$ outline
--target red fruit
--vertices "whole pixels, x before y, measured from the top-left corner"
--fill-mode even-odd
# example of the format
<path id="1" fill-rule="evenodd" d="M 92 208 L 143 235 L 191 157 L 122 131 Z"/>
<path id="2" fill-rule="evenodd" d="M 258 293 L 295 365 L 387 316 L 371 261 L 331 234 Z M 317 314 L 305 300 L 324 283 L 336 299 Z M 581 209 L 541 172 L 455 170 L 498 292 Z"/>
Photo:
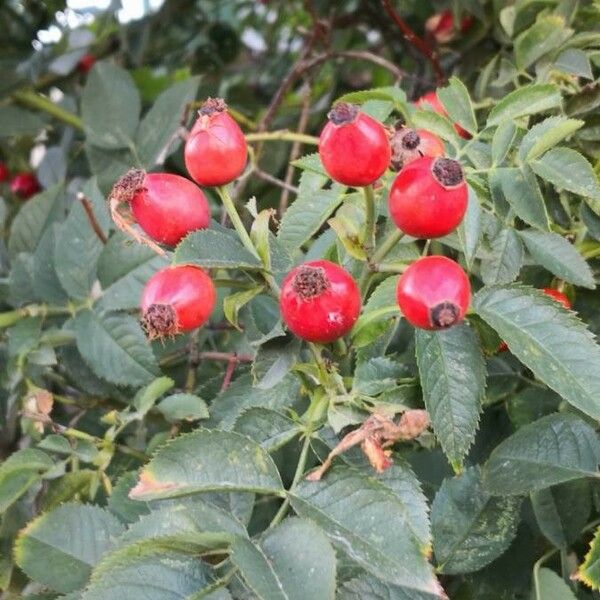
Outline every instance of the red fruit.
<path id="1" fill-rule="evenodd" d="M 145 233 L 157 242 L 169 245 L 175 245 L 190 232 L 208 227 L 210 220 L 210 209 L 203 191 L 190 181 L 178 175 L 166 173 L 146 173 L 141 170 L 132 169 L 115 184 L 110 196 L 121 202 L 129 202 L 136 221 Z"/>
<path id="2" fill-rule="evenodd" d="M 280 309 L 283 319 L 289 329 L 297 336 L 307 341 L 325 343 L 333 341 L 343 336 L 350 331 L 357 319 L 361 308 L 360 292 L 355 281 L 342 267 L 325 260 L 316 260 L 307 262 L 294 268 L 284 279 L 281 290 Z"/>
<path id="3" fill-rule="evenodd" d="M 10 176 L 10 174 L 9 170 L 7 166 L 4 162 L 0 162 L 0 183 L 2 183 L 8 180 Z"/>
<path id="4" fill-rule="evenodd" d="M 198 267 L 189 265 L 167 267 L 155 273 L 147 282 L 142 293 L 141 304 L 142 317 L 141 324 L 150 339 L 161 338 L 192 330 L 204 324 L 208 319 L 214 307 L 216 298 L 216 292 L 212 281 L 205 271 Z"/>
<path id="5" fill-rule="evenodd" d="M 567 310 L 570 310 L 572 305 L 570 301 L 566 295 L 560 291 L 556 289 L 552 288 L 542 288 L 544 293 L 563 305 Z"/>
<path id="6" fill-rule="evenodd" d="M 390 215 L 399 229 L 411 236 L 419 238 L 432 238 L 441 237 L 453 231 L 462 221 L 467 208 L 468 192 L 460 164 L 452 159 L 423 157 L 411 162 L 402 169 L 392 184 L 388 201 Z"/>
<path id="7" fill-rule="evenodd" d="M 466 274 L 460 266 L 452 260 L 443 256 L 427 256 L 419 259 L 412 263 L 400 277 L 398 281 L 396 293 L 397 301 L 400 309 L 405 318 L 414 326 L 429 330 L 434 330 L 447 328 L 463 320 L 470 303 L 471 293 L 470 283 Z"/>
<path id="8" fill-rule="evenodd" d="M 414 103 L 417 107 L 425 109 L 425 108 L 429 107 L 436 113 L 446 117 L 449 116 L 445 108 L 440 101 L 436 91 L 431 91 L 420 98 Z M 470 139 L 471 135 L 458 124 L 453 124 L 457 134 L 466 139 Z"/>
<path id="9" fill-rule="evenodd" d="M 322 130 L 319 142 L 319 154 L 325 170 L 332 179 L 345 185 L 356 187 L 371 185 L 383 174 L 390 164 L 391 150 L 388 137 L 382 124 L 359 110 L 354 104 L 338 103 L 328 114 L 329 121 Z"/>
<path id="10" fill-rule="evenodd" d="M 453 14 L 451 10 L 446 10 L 435 14 L 428 18 L 425 24 L 425 31 L 434 38 L 437 43 L 441 44 L 449 42 L 456 37 L 457 29 L 455 26 Z M 460 30 L 463 34 L 471 27 L 473 20 L 472 16 L 466 15 L 461 19 Z"/>
<path id="11" fill-rule="evenodd" d="M 433 133 L 423 129 L 413 129 L 401 126 L 393 131 L 390 141 L 392 151 L 391 162 L 391 168 L 396 171 L 400 171 L 403 166 L 422 156 L 438 157 L 443 156 L 445 149 L 443 141 Z"/>
<path id="12" fill-rule="evenodd" d="M 14 176 L 10 183 L 10 190 L 19 197 L 24 200 L 28 199 L 40 191 L 41 187 L 36 177 L 33 173 L 24 173 L 19 173 Z"/>
<path id="13" fill-rule="evenodd" d="M 90 54 L 84 54 L 79 60 L 76 67 L 79 72 L 85 74 L 89 72 L 92 68 L 96 62 L 96 58 Z"/>
<path id="14" fill-rule="evenodd" d="M 244 135 L 239 126 L 228 113 L 226 103 L 221 99 L 209 99 L 204 102 L 199 111 L 199 116 L 192 129 L 185 145 L 184 157 L 186 166 L 192 178 L 201 185 L 210 186 L 218 186 L 227 184 L 236 179 L 244 170 L 247 160 L 247 147 Z"/>

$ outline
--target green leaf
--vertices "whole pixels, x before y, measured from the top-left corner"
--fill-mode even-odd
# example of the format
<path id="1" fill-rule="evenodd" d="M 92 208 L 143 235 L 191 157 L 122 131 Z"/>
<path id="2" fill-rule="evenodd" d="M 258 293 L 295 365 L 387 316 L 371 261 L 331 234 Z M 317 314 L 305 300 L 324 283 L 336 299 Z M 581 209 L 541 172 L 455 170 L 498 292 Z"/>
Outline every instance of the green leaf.
<path id="1" fill-rule="evenodd" d="M 486 371 L 482 352 L 474 332 L 466 324 L 461 324 L 444 331 L 428 331 L 419 329 L 415 331 L 416 354 L 425 404 L 430 416 L 434 431 L 445 453 L 455 470 L 459 469 L 466 454 L 474 439 L 478 424 L 485 388 Z"/>
<path id="2" fill-rule="evenodd" d="M 116 233 L 109 240 L 102 251 L 97 263 L 97 274 L 103 290 L 103 294 L 98 302 L 99 309 L 120 310 L 138 308 L 143 288 L 148 279 L 159 269 L 168 265 L 168 260 L 164 257 L 158 256 L 148 247 L 133 243 L 121 233 Z"/>
<path id="3" fill-rule="evenodd" d="M 510 283 L 516 279 L 522 266 L 524 255 L 523 245 L 516 231 L 511 228 L 504 228 L 490 241 L 491 253 L 487 259 L 481 261 L 481 275 L 483 280 L 486 285 L 491 285 L 499 283 Z"/>
<path id="4" fill-rule="evenodd" d="M 238 292 L 226 297 L 223 302 L 223 312 L 228 321 L 235 327 L 239 329 L 238 316 L 239 310 L 251 300 L 258 295 L 264 290 L 264 286 L 257 286 L 250 289 Z"/>
<path id="5" fill-rule="evenodd" d="M 522 139 L 519 149 L 519 158 L 524 161 L 530 161 L 535 159 L 555 146 L 564 139 L 568 137 L 584 125 L 584 121 L 575 119 L 571 119 L 561 116 L 548 117 L 548 118 L 532 127 Z"/>
<path id="6" fill-rule="evenodd" d="M 582 50 L 575 48 L 569 48 L 560 53 L 554 63 L 554 68 L 566 73 L 587 79 L 593 80 L 594 78 L 589 58 L 587 54 Z"/>
<path id="7" fill-rule="evenodd" d="M 582 565 L 580 567 L 576 575 L 576 578 L 595 590 L 600 590 L 600 526 L 596 531 L 594 537 L 591 542 L 589 550 Z"/>
<path id="8" fill-rule="evenodd" d="M 600 418 L 600 370 L 589 365 L 600 365 L 600 348 L 596 343 L 593 336 L 581 322 L 561 305 L 537 290 L 519 285 L 482 288 L 473 298 L 473 308 L 493 328 L 507 344 L 514 355 L 534 373 L 536 377 L 553 389 L 574 406 L 596 419 Z"/>
<path id="9" fill-rule="evenodd" d="M 158 403 L 157 408 L 169 422 L 175 422 L 183 420 L 188 421 L 194 421 L 200 419 L 207 419 L 209 416 L 208 408 L 205 401 L 201 398 L 195 395 L 186 393 L 171 394 Z"/>
<path id="10" fill-rule="evenodd" d="M 493 497 L 483 487 L 479 468 L 473 467 L 453 478 L 445 478 L 433 501 L 431 514 L 434 543 L 434 552 L 441 572 L 448 574 L 468 573 L 481 569 L 506 551 L 516 534 L 520 513 L 521 499 L 513 497 Z"/>
<path id="11" fill-rule="evenodd" d="M 88 297 L 96 277 L 96 265 L 103 248 L 103 244 L 94 231 L 85 210 L 80 202 L 76 201 L 72 206 L 68 217 L 58 230 L 54 253 L 56 273 L 63 287 L 72 299 L 83 299 Z M 95 180 L 90 180 L 84 187 L 82 192 L 89 201 L 97 221 L 106 236 L 110 221 L 106 206 L 106 202 L 99 190 Z"/>
<path id="12" fill-rule="evenodd" d="M 406 374 L 403 365 L 385 356 L 379 356 L 358 363 L 355 370 L 353 382 L 353 390 L 361 394 L 374 396 L 393 388 L 396 387 L 396 380 Z"/>
<path id="13" fill-rule="evenodd" d="M 161 548 L 140 548 L 133 545 L 107 557 L 93 574 L 91 583 L 84 592 L 81 600 L 107 600 L 108 598 L 134 600 L 193 600 L 200 593 L 214 583 L 215 578 L 208 565 L 194 556 L 187 556 Z M 230 600 L 231 596 L 223 589 L 201 596 L 207 600 Z"/>
<path id="14" fill-rule="evenodd" d="M 112 493 L 108 499 L 106 508 L 121 521 L 126 524 L 138 521 L 140 517 L 150 512 L 150 504 L 144 502 L 131 500 L 128 496 L 130 489 L 134 486 L 137 479 L 137 472 L 130 471 L 120 476 L 113 488 Z"/>
<path id="15" fill-rule="evenodd" d="M 296 251 L 317 232 L 343 200 L 346 187 L 335 183 L 330 189 L 322 189 L 328 177 L 308 171 L 304 171 L 301 176 L 296 199 L 287 210 L 282 219 L 278 234 L 278 240 L 287 248 L 292 251 Z"/>
<path id="16" fill-rule="evenodd" d="M 159 373 L 156 360 L 140 326 L 134 318 L 125 314 L 110 314 L 98 313 L 86 310 L 78 313 L 74 320 L 74 329 L 79 351 L 87 363 L 97 376 L 117 385 L 140 386 L 150 383 Z"/>
<path id="17" fill-rule="evenodd" d="M 233 268 L 262 269 L 262 264 L 259 259 L 248 251 L 233 232 L 229 233 L 221 230 L 205 229 L 192 232 L 182 240 L 175 251 L 174 264 L 192 264 L 207 268 Z"/>
<path id="18" fill-rule="evenodd" d="M 3 513 L 32 486 L 41 480 L 43 475 L 55 465 L 52 459 L 44 452 L 34 449 L 23 449 L 15 452 L 6 459 L 0 466 L 0 513 Z"/>
<path id="19" fill-rule="evenodd" d="M 7 104 L 0 107 L 0 138 L 8 138 L 14 136 L 35 136 L 44 127 L 45 123 L 40 113 L 32 112 L 11 104 Z"/>
<path id="20" fill-rule="evenodd" d="M 545 231 L 549 230 L 549 219 L 544 200 L 537 181 L 535 177 L 528 167 L 520 168 L 502 168 L 496 170 L 495 176 L 500 183 L 503 195 L 517 216 L 529 225 Z"/>
<path id="21" fill-rule="evenodd" d="M 292 505 L 299 515 L 310 519 L 325 530 L 333 544 L 343 551 L 356 563 L 379 578 L 405 588 L 407 593 L 426 592 L 437 594 L 441 588 L 414 537 L 397 534 L 411 528 L 411 515 L 407 510 L 406 499 L 401 497 L 376 477 L 364 475 L 352 468 L 337 466 L 330 470 L 321 482 L 302 481 L 290 494 Z"/>
<path id="22" fill-rule="evenodd" d="M 279 337 L 269 341 L 259 347 L 252 365 L 252 372 L 254 385 L 260 389 L 267 390 L 278 384 L 290 371 L 298 360 L 301 347 L 301 341 L 297 338 L 288 336 L 287 338 Z"/>
<path id="23" fill-rule="evenodd" d="M 161 93 L 140 123 L 136 138 L 136 144 L 143 168 L 149 169 L 158 164 L 162 164 L 169 153 L 175 150 L 180 141 L 178 137 L 174 137 L 181 126 L 181 122 L 186 106 L 196 98 L 200 77 L 193 77 L 184 81 L 177 83 Z"/>
<path id="24" fill-rule="evenodd" d="M 365 574 L 360 577 L 356 577 L 348 581 L 343 582 L 339 588 L 336 596 L 337 600 L 439 600 L 440 596 L 439 594 L 421 592 L 415 593 L 408 591 L 406 588 L 392 585 L 382 581 L 369 574 Z"/>
<path id="25" fill-rule="evenodd" d="M 29 200 L 20 210 L 12 223 L 10 237 L 8 243 L 8 249 L 12 257 L 22 252 L 34 252 L 45 231 L 51 224 L 62 217 L 64 198 L 63 186 L 59 184 L 42 192 Z"/>
<path id="26" fill-rule="evenodd" d="M 557 15 L 547 15 L 539 18 L 535 24 L 521 34 L 516 39 L 514 48 L 517 67 L 522 70 L 525 70 L 537 61 L 541 57 L 557 48 L 573 34 L 572 30 L 565 28 L 565 22 L 563 18 Z"/>
<path id="27" fill-rule="evenodd" d="M 255 407 L 247 410 L 241 414 L 236 421 L 234 429 L 237 432 L 249 437 L 257 442 L 268 451 L 272 452 L 285 445 L 300 433 L 301 429 L 300 425 L 284 415 L 276 411 L 260 407 Z"/>
<path id="28" fill-rule="evenodd" d="M 297 159 L 290 164 L 302 170 L 310 171 L 318 174 L 326 178 L 327 178 L 327 174 L 324 169 L 318 153 L 312 153 L 314 154 L 309 154 Z"/>
<path id="29" fill-rule="evenodd" d="M 135 395 L 132 402 L 133 407 L 138 410 L 134 414 L 135 418 L 143 418 L 151 409 L 159 398 L 173 387 L 175 383 L 171 378 L 162 376 L 157 378 L 149 384 L 139 390 Z"/>
<path id="30" fill-rule="evenodd" d="M 284 491 L 276 466 L 266 451 L 254 441 L 237 433 L 201 429 L 194 432 L 182 435 L 160 448 L 149 463 L 142 469 L 138 485 L 129 493 L 132 499 L 147 500 L 176 497 L 200 492 L 237 490 L 279 495 Z"/>
<path id="31" fill-rule="evenodd" d="M 531 162 L 531 166 L 537 175 L 553 184 L 557 188 L 566 190 L 582 196 L 587 199 L 593 211 L 600 215 L 600 187 L 596 176 L 590 163 L 577 151 L 567 148 L 558 147 L 550 150 L 540 158 Z"/>
<path id="32" fill-rule="evenodd" d="M 508 120 L 501 123 L 497 128 L 493 135 L 491 149 L 492 159 L 494 166 L 500 165 L 504 161 L 508 154 L 512 149 L 517 131 L 515 124 L 512 120 Z"/>
<path id="33" fill-rule="evenodd" d="M 532 230 L 522 230 L 519 234 L 533 258 L 536 262 L 558 277 L 570 283 L 591 289 L 595 288 L 594 276 L 589 265 L 573 245 L 560 235 Z"/>
<path id="34" fill-rule="evenodd" d="M 403 89 L 396 87 L 389 86 L 385 87 L 381 87 L 347 93 L 342 96 L 337 98 L 336 102 L 347 102 L 357 104 L 361 104 L 373 100 L 380 100 L 392 102 L 398 107 L 406 104 L 407 101 L 406 94 Z"/>
<path id="35" fill-rule="evenodd" d="M 102 555 L 114 546 L 116 538 L 123 532 L 124 528 L 115 517 L 100 507 L 73 503 L 64 505 L 35 519 L 20 533 L 15 545 L 15 559 L 20 568 L 32 579 L 59 592 L 66 593 L 79 589 L 87 582 L 92 569 L 99 561 Z"/>
<path id="36" fill-rule="evenodd" d="M 564 548 L 576 541 L 587 522 L 592 508 L 592 502 L 589 481 L 584 479 L 578 479 L 548 488 L 539 490 L 531 494 L 531 503 L 539 527 L 546 538 L 558 548 Z"/>
<path id="37" fill-rule="evenodd" d="M 562 101 L 560 93 L 557 87 L 551 84 L 532 84 L 520 88 L 510 93 L 499 101 L 491 110 L 487 120 L 487 127 L 499 125 L 503 122 L 525 116 L 547 111 L 554 108 L 560 107 Z"/>
<path id="38" fill-rule="evenodd" d="M 54 252 L 57 238 L 57 234 L 61 228 L 59 224 L 55 223 L 47 228 L 40 239 L 33 258 L 33 275 L 32 282 L 34 291 L 37 296 L 49 302 L 59 305 L 65 305 L 68 301 L 68 296 L 63 288 L 57 275 L 54 257 Z"/>
<path id="39" fill-rule="evenodd" d="M 335 596 L 336 580 L 336 556 L 328 540 L 321 530 L 311 522 L 296 517 L 286 520 L 275 528 L 268 530 L 259 545 L 241 538 L 234 540 L 231 560 L 240 570 L 242 576 L 257 598 L 261 600 L 304 600 L 308 598 L 318 600 L 333 600 Z"/>
<path id="40" fill-rule="evenodd" d="M 139 94 L 131 77 L 127 71 L 111 63 L 103 61 L 96 64 L 88 76 L 82 96 L 81 107 L 82 117 L 87 138 L 90 143 L 101 148 L 110 149 L 126 148 L 131 146 L 137 128 L 141 107 Z"/>
<path id="41" fill-rule="evenodd" d="M 471 134 L 477 133 L 477 123 L 474 111 L 467 88 L 457 77 L 451 77 L 448 86 L 437 89 L 437 94 L 439 99 L 446 109 L 450 118 Z"/>
<path id="42" fill-rule="evenodd" d="M 471 268 L 473 264 L 479 244 L 482 230 L 481 223 L 481 209 L 479 201 L 476 194 L 471 186 L 469 186 L 467 210 L 463 219 L 456 231 L 465 260 L 467 268 Z"/>
<path id="43" fill-rule="evenodd" d="M 415 111 L 411 118 L 412 126 L 416 128 L 422 128 L 427 130 L 450 142 L 456 146 L 459 144 L 459 138 L 451 121 L 446 117 L 436 113 L 428 109 L 424 109 Z"/>
<path id="44" fill-rule="evenodd" d="M 534 580 L 535 596 L 534 600 L 577 600 L 577 598 L 569 586 L 565 583 L 564 579 L 548 568 L 541 568 L 538 572 L 534 572 Z"/>
<path id="45" fill-rule="evenodd" d="M 576 415 L 567 413 L 558 413 L 541 418 L 535 422 L 523 427 L 496 447 L 489 457 L 484 470 L 486 488 L 494 495 L 506 495 L 523 494 L 575 479 L 590 477 L 598 477 L 598 465 L 600 461 L 600 440 L 593 428 Z"/>

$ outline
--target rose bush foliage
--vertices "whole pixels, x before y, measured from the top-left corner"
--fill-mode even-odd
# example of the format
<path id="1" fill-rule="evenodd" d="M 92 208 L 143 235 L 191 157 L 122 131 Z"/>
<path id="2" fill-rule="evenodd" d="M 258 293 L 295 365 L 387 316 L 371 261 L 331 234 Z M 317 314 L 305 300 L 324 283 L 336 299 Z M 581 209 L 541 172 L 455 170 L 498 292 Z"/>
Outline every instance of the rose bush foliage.
<path id="1" fill-rule="evenodd" d="M 598 420 L 600 416 L 600 300 L 596 288 L 600 252 L 599 5 L 564 0 L 432 2 L 341 2 L 167 1 L 156 12 L 123 25 L 113 7 L 69 29 L 62 2 L 9 2 L 0 7 L 2 67 L 0 119 L 2 174 L 0 209 L 0 395 L 3 461 L 0 467 L 0 588 L 7 598 L 94 600 L 109 598 L 330 599 L 588 599 L 598 597 L 600 542 L 594 538 L 600 511 Z M 468 186 L 467 212 L 456 230 L 432 241 L 401 237 L 387 210 L 387 197 L 396 174 L 388 169 L 370 194 L 330 180 L 316 152 L 317 137 L 335 101 L 348 102 L 391 129 L 398 120 L 441 137 L 447 156 L 461 162 Z M 130 168 L 187 175 L 181 142 L 198 106 L 208 96 L 223 96 L 246 136 L 250 159 L 240 179 L 225 188 L 203 188 L 211 208 L 212 223 L 159 254 L 120 231 L 112 221 L 107 200 L 114 183 Z M 360 283 L 363 309 L 349 334 L 332 344 L 307 344 L 287 331 L 281 320 L 276 294 L 286 274 L 300 262 L 324 259 L 340 265 Z M 210 322 L 188 334 L 149 342 L 138 321 L 141 290 L 154 273 L 172 263 L 206 268 L 218 290 Z M 465 321 L 440 332 L 413 328 L 399 313 L 395 292 L 399 272 L 426 254 L 452 257 L 468 274 L 474 295 Z M 12 175 L 34 171 L 42 191 L 34 195 L 10 184 Z M 50 24 L 62 29 L 59 42 L 30 44 Z M 413 101 L 436 88 L 443 111 Z M 565 293 L 572 311 L 542 292 L 545 287 Z M 314 472 L 335 447 L 333 462 Z M 384 454 L 381 441 L 394 442 Z"/>

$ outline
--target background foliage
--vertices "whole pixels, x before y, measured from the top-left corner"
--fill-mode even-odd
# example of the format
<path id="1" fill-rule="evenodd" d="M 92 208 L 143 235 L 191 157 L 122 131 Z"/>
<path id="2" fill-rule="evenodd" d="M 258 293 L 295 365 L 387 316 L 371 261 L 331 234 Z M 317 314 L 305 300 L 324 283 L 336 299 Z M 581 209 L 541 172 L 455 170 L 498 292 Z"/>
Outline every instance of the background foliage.
<path id="1" fill-rule="evenodd" d="M 421 599 L 448 597 L 458 599 L 597 599 L 599 548 L 592 540 L 600 513 L 598 420 L 600 416 L 600 302 L 595 286 L 600 250 L 600 85 L 600 6 L 590 0 L 399 2 L 394 15 L 423 37 L 426 18 L 443 9 L 473 16 L 472 26 L 441 46 L 428 37 L 426 50 L 407 38 L 386 4 L 373 0 L 320 1 L 170 0 L 143 18 L 124 24 L 117 20 L 118 3 L 71 28 L 63 1 L 7 0 L 0 8 L 0 154 L 12 172 L 35 169 L 43 192 L 23 203 L 3 184 L 0 202 L 0 450 L 0 586 L 6 598 L 92 600 L 108 598 Z M 471 196 L 466 219 L 455 233 L 430 244 L 406 238 L 365 269 L 362 196 L 326 179 L 313 142 L 333 101 L 342 96 L 388 124 L 399 118 L 437 133 L 467 172 Z M 250 166 L 231 191 L 260 251 L 257 259 L 223 223 L 219 201 L 212 195 L 213 227 L 190 235 L 166 259 L 128 241 L 111 226 L 105 198 L 115 180 L 132 166 L 185 174 L 177 131 L 191 120 L 190 102 L 212 95 L 225 97 L 253 149 Z M 363 312 L 344 347 L 309 348 L 285 333 L 263 274 L 278 280 L 298 261 L 317 257 L 333 259 L 370 285 Z M 444 332 L 416 332 L 401 319 L 394 300 L 395 272 L 426 251 L 453 256 L 467 269 L 476 292 L 468 322 Z M 218 283 L 219 301 L 208 326 L 188 336 L 149 345 L 136 319 L 143 282 L 169 261 L 207 266 Z M 391 415 L 423 406 L 430 412 L 433 432 L 393 448 L 394 467 L 377 475 L 357 450 L 342 455 L 321 482 L 305 481 L 303 473 L 323 460 L 340 436 L 375 410 Z M 390 173 L 378 191 L 378 250 L 395 234 L 385 215 Z M 415 108 L 410 102 L 437 86 L 450 118 Z M 535 289 L 560 285 L 575 303 L 571 313 Z M 99 59 L 89 74 L 76 67 L 87 52 Z M 56 43 L 40 43 L 39 30 L 60 32 Z M 456 135 L 452 120 L 472 134 L 468 141 Z M 84 195 L 95 217 L 96 232 L 78 193 Z M 269 208 L 278 208 L 277 225 L 270 220 Z M 496 353 L 502 339 L 511 351 Z M 293 144 L 282 130 L 296 131 Z"/>

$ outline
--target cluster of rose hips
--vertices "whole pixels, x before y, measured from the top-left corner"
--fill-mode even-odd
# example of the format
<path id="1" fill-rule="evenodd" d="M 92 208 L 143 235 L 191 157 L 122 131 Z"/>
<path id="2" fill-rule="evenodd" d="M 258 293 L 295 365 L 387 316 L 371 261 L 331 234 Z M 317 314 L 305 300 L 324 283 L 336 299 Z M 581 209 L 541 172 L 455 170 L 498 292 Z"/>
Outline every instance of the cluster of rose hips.
<path id="1" fill-rule="evenodd" d="M 466 213 L 468 192 L 461 165 L 457 161 L 444 157 L 444 143 L 429 131 L 397 127 L 391 131 L 352 104 L 339 103 L 331 110 L 319 140 L 319 154 L 325 171 L 335 182 L 354 187 L 371 186 L 391 167 L 398 172 L 391 186 L 388 201 L 389 215 L 401 232 L 419 239 L 439 238 L 455 230 Z M 326 260 L 304 262 L 290 271 L 282 282 L 280 297 L 281 316 L 290 331 L 304 340 L 323 343 L 331 342 L 347 334 L 356 322 L 361 309 L 361 291 L 351 275 L 340 266 Z M 133 218 L 148 237 L 158 243 L 173 246 L 190 232 L 209 227 L 210 209 L 203 191 L 192 182 L 178 175 L 131 170 L 116 183 L 111 194 L 111 205 L 127 206 Z M 410 264 L 399 278 L 395 295 L 402 315 L 416 327 L 431 330 L 447 328 L 463 320 L 469 305 L 471 292 L 469 279 L 458 263 L 444 256 L 425 256 Z M 216 298 L 213 282 L 204 270 L 191 264 L 165 267 L 153 275 L 144 288 L 141 301 L 142 324 L 150 338 L 162 337 L 192 330 L 204 324 L 211 314 Z M 225 103 L 219 99 L 208 99 L 199 110 L 198 117 L 185 143 L 184 156 L 186 167 L 194 181 L 203 186 L 224 186 L 241 175 L 247 163 L 247 145 L 241 129 L 228 113 Z M 438 112 L 445 112 L 434 92 L 417 101 L 418 106 L 427 103 Z"/>
<path id="2" fill-rule="evenodd" d="M 8 182 L 11 192 L 23 200 L 26 200 L 38 193 L 42 189 L 35 175 L 29 172 L 20 172 L 11 177 L 11 175 L 8 167 L 4 162 L 0 162 L 0 184 Z"/>

